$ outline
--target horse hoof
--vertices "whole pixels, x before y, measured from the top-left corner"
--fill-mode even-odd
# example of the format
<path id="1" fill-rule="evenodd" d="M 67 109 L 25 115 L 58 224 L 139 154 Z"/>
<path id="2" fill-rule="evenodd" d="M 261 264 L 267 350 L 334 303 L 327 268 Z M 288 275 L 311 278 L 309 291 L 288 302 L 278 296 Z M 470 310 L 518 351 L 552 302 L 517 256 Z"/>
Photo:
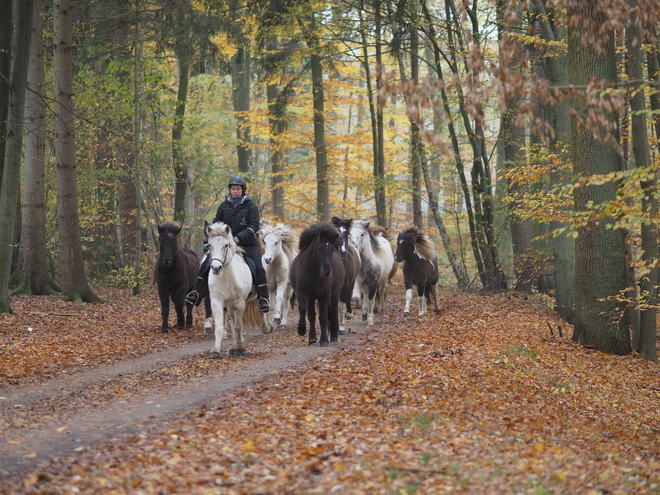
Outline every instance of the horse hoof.
<path id="1" fill-rule="evenodd" d="M 320 342 L 320 347 L 329 347 L 329 342 Z"/>
<path id="2" fill-rule="evenodd" d="M 312 345 L 316 343 L 318 341 L 315 339 L 310 339 L 309 341 L 309 345 Z"/>
<path id="3" fill-rule="evenodd" d="M 246 354 L 244 349 L 230 349 L 229 351 L 229 355 L 232 356 L 245 356 Z"/>
<path id="4" fill-rule="evenodd" d="M 374 324 L 373 320 L 369 320 L 368 322 L 367 320 L 367 326 L 373 326 Z"/>
<path id="5" fill-rule="evenodd" d="M 362 316 L 362 320 L 365 321 L 367 321 L 368 318 L 366 314 L 363 314 Z"/>
<path id="6" fill-rule="evenodd" d="M 341 328 L 338 332 L 339 335 L 346 335 L 346 331 L 342 329 Z"/>
<path id="7" fill-rule="evenodd" d="M 189 328 L 187 329 L 193 328 L 193 324 L 191 322 L 190 324 L 186 324 L 186 328 Z"/>
<path id="8" fill-rule="evenodd" d="M 169 332 L 168 329 L 163 329 L 162 328 L 161 333 L 167 333 Z"/>
<path id="9" fill-rule="evenodd" d="M 300 329 L 299 327 L 298 331 L 298 335 L 303 336 L 306 334 L 306 330 L 304 329 Z"/>
<path id="10" fill-rule="evenodd" d="M 210 359 L 218 359 L 220 358 L 220 354 L 219 353 L 214 351 L 215 352 L 211 352 L 209 356 Z"/>
<path id="11" fill-rule="evenodd" d="M 408 311 L 404 311 L 403 315 L 405 316 L 409 316 L 410 313 Z"/>
<path id="12" fill-rule="evenodd" d="M 281 318 L 275 318 L 274 321 L 275 324 L 279 326 L 281 325 Z"/>
<path id="13" fill-rule="evenodd" d="M 210 327 L 206 328 L 204 330 L 205 335 L 206 334 L 211 334 L 213 333 L 213 329 Z"/>

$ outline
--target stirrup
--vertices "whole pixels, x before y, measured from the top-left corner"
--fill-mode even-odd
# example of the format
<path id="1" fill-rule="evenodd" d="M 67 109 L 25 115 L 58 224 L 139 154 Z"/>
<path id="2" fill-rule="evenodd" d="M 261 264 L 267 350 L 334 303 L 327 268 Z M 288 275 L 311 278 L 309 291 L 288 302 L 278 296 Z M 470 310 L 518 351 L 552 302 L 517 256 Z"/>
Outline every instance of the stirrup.
<path id="1" fill-rule="evenodd" d="M 257 302 L 260 312 L 265 313 L 269 312 L 269 302 L 267 298 L 263 297 L 260 297 Z"/>
<path id="2" fill-rule="evenodd" d="M 194 305 L 199 301 L 200 297 L 199 296 L 199 292 L 196 290 L 192 291 L 186 295 L 185 300 L 187 302 L 190 304 Z"/>

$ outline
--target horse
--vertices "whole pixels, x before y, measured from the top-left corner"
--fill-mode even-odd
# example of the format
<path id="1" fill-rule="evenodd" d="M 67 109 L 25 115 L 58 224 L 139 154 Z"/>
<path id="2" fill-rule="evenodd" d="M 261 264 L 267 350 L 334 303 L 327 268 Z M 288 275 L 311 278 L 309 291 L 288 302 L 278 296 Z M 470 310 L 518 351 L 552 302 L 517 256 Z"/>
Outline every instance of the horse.
<path id="1" fill-rule="evenodd" d="M 388 286 L 387 284 L 383 293 L 378 290 L 374 304 L 374 312 L 386 311 Z M 382 237 L 389 241 L 389 234 L 386 227 L 376 225 L 376 226 L 371 225 L 369 229 L 372 234 Z M 395 260 L 388 276 L 388 285 L 398 270 L 398 264 Z"/>
<path id="2" fill-rule="evenodd" d="M 183 307 L 185 302 L 186 308 L 185 324 L 188 329 L 193 327 L 193 305 L 185 301 L 185 296 L 195 283 L 199 269 L 199 261 L 194 251 L 189 248 L 179 246 L 177 237 L 181 230 L 181 226 L 174 222 L 169 221 L 158 226 L 159 255 L 154 270 L 154 278 L 156 282 L 161 306 L 161 314 L 162 318 L 161 333 L 167 333 L 170 307 L 170 298 L 173 302 L 177 317 L 177 324 L 180 329 L 184 326 L 184 316 Z"/>
<path id="3" fill-rule="evenodd" d="M 406 291 L 406 298 L 404 316 L 408 316 L 410 312 L 410 305 L 413 294 L 412 286 L 416 286 L 418 295 L 418 315 L 425 315 L 432 297 L 436 313 L 438 309 L 437 288 L 438 278 L 438 265 L 435 250 L 433 244 L 426 235 L 415 227 L 411 227 L 398 235 L 395 259 L 399 262 L 403 262 L 403 272 Z"/>
<path id="4" fill-rule="evenodd" d="M 325 222 L 318 222 L 308 227 L 301 233 L 299 241 L 299 252 L 292 262 L 290 273 L 290 280 L 296 294 L 299 311 L 298 334 L 302 336 L 306 335 L 306 325 L 305 318 L 308 317 L 310 328 L 308 341 L 310 345 L 317 342 L 315 325 L 316 315 L 315 301 L 318 301 L 320 326 L 321 328 L 320 347 L 329 347 L 328 334 L 328 326 L 330 330 L 330 342 L 338 342 L 338 308 L 340 293 L 344 279 L 344 266 L 336 249 L 339 233 L 335 227 Z"/>
<path id="5" fill-rule="evenodd" d="M 333 217 L 331 223 L 336 227 L 340 234 L 338 250 L 343 262 L 345 271 L 344 282 L 340 293 L 339 314 L 339 334 L 343 335 L 346 331 L 345 324 L 345 320 L 352 318 L 352 302 L 354 295 L 356 278 L 360 268 L 360 256 L 355 245 L 349 236 L 353 220 L 351 219 L 341 219 L 337 217 Z"/>
<path id="6" fill-rule="evenodd" d="M 369 222 L 354 221 L 350 233 L 350 237 L 357 246 L 361 261 L 360 269 L 356 281 L 359 287 L 359 292 L 362 296 L 362 315 L 368 326 L 373 325 L 373 316 L 375 299 L 378 292 L 385 297 L 388 280 L 394 261 L 392 248 L 388 240 L 383 237 L 373 234 L 369 229 Z M 360 304 L 359 300 L 356 305 Z"/>
<path id="7" fill-rule="evenodd" d="M 292 261 L 298 253 L 298 234 L 290 227 L 279 222 L 276 226 L 267 225 L 263 226 L 258 233 L 258 238 L 263 249 L 262 262 L 266 272 L 271 306 L 269 314 L 275 324 L 279 326 L 286 326 L 289 311 L 294 301 L 293 296 L 293 288 L 289 280 L 289 273 Z"/>
<path id="8" fill-rule="evenodd" d="M 205 232 L 208 237 L 209 256 L 211 260 L 210 270 L 208 278 L 209 293 L 215 324 L 215 344 L 210 353 L 210 358 L 220 358 L 222 340 L 226 334 L 226 324 L 222 309 L 227 309 L 227 316 L 231 321 L 233 341 L 229 352 L 231 356 L 245 356 L 245 344 L 242 332 L 244 320 L 248 325 L 257 326 L 261 323 L 261 329 L 263 333 L 270 333 L 273 328 L 267 319 L 265 314 L 259 312 L 256 301 L 257 293 L 254 285 L 251 271 L 242 254 L 242 249 L 236 245 L 230 227 L 221 221 L 205 226 Z"/>

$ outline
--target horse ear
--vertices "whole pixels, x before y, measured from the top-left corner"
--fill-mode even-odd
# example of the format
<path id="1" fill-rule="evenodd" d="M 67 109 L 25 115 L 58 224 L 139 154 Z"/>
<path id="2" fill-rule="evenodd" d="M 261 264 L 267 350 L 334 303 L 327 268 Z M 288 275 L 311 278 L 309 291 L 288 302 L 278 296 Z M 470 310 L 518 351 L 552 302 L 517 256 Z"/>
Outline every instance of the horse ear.
<path id="1" fill-rule="evenodd" d="M 333 216 L 331 222 L 332 223 L 334 224 L 339 222 L 339 218 L 335 216 Z"/>
<path id="2" fill-rule="evenodd" d="M 158 224 L 157 229 L 159 235 L 162 235 L 163 231 L 162 225 Z"/>
<path id="3" fill-rule="evenodd" d="M 230 227 L 227 225 L 225 225 L 225 233 L 227 233 L 227 235 L 230 231 Z"/>
<path id="4" fill-rule="evenodd" d="M 182 228 L 180 225 L 174 232 L 174 235 L 177 236 L 180 232 Z"/>
<path id="5" fill-rule="evenodd" d="M 366 222 L 364 225 L 365 230 L 369 228 L 370 222 Z"/>
<path id="6" fill-rule="evenodd" d="M 204 229 L 206 229 L 210 224 L 207 220 L 204 220 Z"/>

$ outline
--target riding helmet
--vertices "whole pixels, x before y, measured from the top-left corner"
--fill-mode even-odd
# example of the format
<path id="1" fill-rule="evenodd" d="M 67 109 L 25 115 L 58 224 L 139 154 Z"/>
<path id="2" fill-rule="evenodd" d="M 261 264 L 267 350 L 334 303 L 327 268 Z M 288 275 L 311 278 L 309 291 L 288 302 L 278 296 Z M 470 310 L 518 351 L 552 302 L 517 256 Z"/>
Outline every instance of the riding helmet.
<path id="1" fill-rule="evenodd" d="M 245 193 L 247 185 L 247 183 L 245 179 L 239 176 L 235 176 L 230 179 L 230 180 L 227 187 L 231 187 L 233 185 L 237 185 L 241 186 L 243 193 Z"/>

